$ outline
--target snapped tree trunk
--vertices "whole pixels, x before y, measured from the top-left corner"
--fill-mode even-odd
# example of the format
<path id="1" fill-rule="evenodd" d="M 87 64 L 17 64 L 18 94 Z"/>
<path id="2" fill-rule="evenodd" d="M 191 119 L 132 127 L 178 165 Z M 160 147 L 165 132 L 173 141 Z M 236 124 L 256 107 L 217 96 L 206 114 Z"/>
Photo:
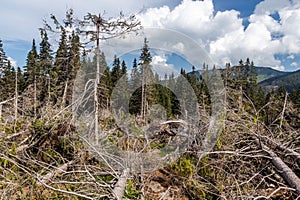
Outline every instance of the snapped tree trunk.
<path id="1" fill-rule="evenodd" d="M 288 184 L 291 187 L 295 189 L 296 189 L 296 191 L 300 196 L 300 180 L 298 176 L 284 163 L 280 157 L 278 157 L 276 153 L 275 153 L 268 147 L 262 143 L 260 141 L 260 144 L 263 150 L 265 151 L 271 156 L 273 165 L 275 166 L 277 170 Z M 257 142 L 259 142 L 258 140 Z"/>
<path id="2" fill-rule="evenodd" d="M 129 177 L 129 168 L 128 168 L 124 170 L 117 183 L 116 184 L 114 190 L 113 188 L 113 193 L 115 196 L 117 200 L 122 200 L 124 193 L 128 177 Z"/>

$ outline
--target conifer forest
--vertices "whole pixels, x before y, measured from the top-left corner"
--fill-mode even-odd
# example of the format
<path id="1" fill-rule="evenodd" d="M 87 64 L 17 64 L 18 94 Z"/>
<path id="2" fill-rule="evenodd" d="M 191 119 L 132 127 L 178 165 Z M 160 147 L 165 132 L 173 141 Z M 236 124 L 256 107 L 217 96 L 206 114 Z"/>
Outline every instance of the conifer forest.
<path id="1" fill-rule="evenodd" d="M 255 58 L 241 58 L 240 63 L 225 63 L 221 66 L 211 66 L 203 61 L 203 66 L 182 66 L 179 74 L 172 73 L 161 75 L 152 70 L 152 57 L 151 40 L 146 37 L 141 41 L 138 56 L 129 61 L 120 56 L 115 55 L 111 64 L 107 62 L 105 53 L 102 49 L 103 42 L 124 36 L 128 33 L 139 33 L 143 28 L 135 15 L 127 16 L 120 13 L 118 18 L 109 19 L 102 15 L 87 14 L 82 20 L 76 18 L 71 9 L 67 11 L 64 19 L 51 15 L 39 29 L 40 37 L 32 40 L 32 45 L 27 54 L 25 66 L 14 67 L 8 58 L 4 49 L 6 44 L 0 40 L 0 199 L 148 199 L 183 199 L 300 199 L 300 96 L 299 71 L 261 80 L 264 71 L 255 65 Z"/>

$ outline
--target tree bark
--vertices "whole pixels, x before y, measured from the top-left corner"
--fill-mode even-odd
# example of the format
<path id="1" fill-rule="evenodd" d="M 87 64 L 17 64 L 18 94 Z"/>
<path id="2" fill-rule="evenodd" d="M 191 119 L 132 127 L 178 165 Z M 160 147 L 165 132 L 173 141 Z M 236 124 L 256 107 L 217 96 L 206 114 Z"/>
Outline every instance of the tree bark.
<path id="1" fill-rule="evenodd" d="M 124 193 L 128 177 L 129 177 L 129 168 L 128 168 L 124 170 L 117 183 L 116 184 L 114 190 L 113 188 L 113 193 L 115 196 L 117 200 L 122 200 Z"/>
<path id="2" fill-rule="evenodd" d="M 271 156 L 273 164 L 281 175 L 288 184 L 291 187 L 297 190 L 296 191 L 300 196 L 300 180 L 298 176 L 284 163 L 280 157 L 278 157 L 276 153 L 275 153 L 268 147 L 262 143 L 260 142 L 260 144 L 263 150 L 265 151 Z M 259 141 L 257 141 L 258 142 L 259 144 Z"/>
<path id="3" fill-rule="evenodd" d="M 60 166 L 54 170 L 48 173 L 40 179 L 42 183 L 39 184 L 47 184 L 52 179 L 61 173 L 67 170 L 69 166 L 73 164 L 74 162 L 75 161 L 71 161 L 69 162 L 64 164 Z"/>

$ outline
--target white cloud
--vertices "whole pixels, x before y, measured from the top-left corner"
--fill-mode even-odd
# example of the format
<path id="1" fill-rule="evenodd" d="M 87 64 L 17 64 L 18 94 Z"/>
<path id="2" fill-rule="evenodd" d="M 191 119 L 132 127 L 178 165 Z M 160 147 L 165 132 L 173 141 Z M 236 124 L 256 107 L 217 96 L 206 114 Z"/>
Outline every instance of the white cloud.
<path id="1" fill-rule="evenodd" d="M 17 67 L 17 61 L 12 58 L 13 57 L 8 57 L 8 59 L 13 67 Z"/>
<path id="2" fill-rule="evenodd" d="M 295 59 L 295 55 L 293 54 L 290 55 L 286 58 L 291 59 L 293 59 L 291 60 Z"/>
<path id="3" fill-rule="evenodd" d="M 273 66 L 272 68 L 276 70 L 283 71 L 285 70 L 285 67 L 283 66 Z"/>
<path id="4" fill-rule="evenodd" d="M 209 41 L 210 41 L 223 36 L 227 33 L 233 31 L 242 26 L 242 19 L 238 18 L 239 12 L 233 10 L 229 11 L 219 12 L 214 16 L 214 9 L 212 0 L 196 1 L 189 0 L 185 0 L 172 10 L 165 6 L 158 8 L 153 8 L 149 9 L 145 12 L 137 16 L 141 21 L 143 26 L 148 27 L 156 27 L 170 29 L 178 31 L 187 35 L 200 42 L 200 45 L 207 46 Z"/>
<path id="5" fill-rule="evenodd" d="M 214 9 L 212 0 L 197 1 L 185 0 L 172 10 L 166 6 L 160 8 L 150 9 L 138 16 L 145 27 L 157 27 L 176 30 L 187 35 L 197 42 L 214 60 L 219 65 L 224 66 L 225 61 L 235 64 L 241 59 L 245 59 L 248 57 L 253 60 L 256 65 L 273 67 L 280 70 L 284 69 L 283 63 L 274 56 L 277 54 L 300 54 L 300 31 L 299 27 L 300 15 L 299 2 L 286 0 L 282 1 L 272 0 L 267 0 L 263 1 L 257 5 L 255 11 L 249 18 L 249 25 L 246 29 L 242 24 L 242 20 L 239 16 L 239 12 L 233 10 L 214 13 Z M 176 48 L 182 50 L 184 55 L 189 55 L 193 49 L 185 48 Z M 276 13 L 278 12 L 280 19 L 275 19 L 270 15 Z M 161 39 L 163 42 L 164 38 L 162 35 Z"/>
<path id="6" fill-rule="evenodd" d="M 298 67 L 299 66 L 297 62 L 293 62 L 289 65 L 293 67 Z"/>
<path id="7" fill-rule="evenodd" d="M 168 64 L 167 61 L 167 55 L 163 54 L 159 55 L 157 55 L 153 56 L 151 66 L 152 64 L 153 70 L 153 71 L 157 73 L 160 77 L 160 78 L 164 78 L 165 74 L 170 75 L 171 75 L 173 72 L 176 77 L 179 73 L 178 70 L 176 70 L 173 64 Z"/>
<path id="8" fill-rule="evenodd" d="M 121 10 L 124 14 L 137 13 L 146 8 L 162 5 L 164 3 L 170 3 L 172 0 L 165 0 L 163 3 L 159 0 L 138 0 L 140 1 L 132 0 L 121 1 L 111 0 L 87 0 L 83 1 L 65 0 L 53 0 L 49 1 L 31 0 L 24 1 L 14 0 L 2 0 L 0 8 L 0 33 L 1 39 L 14 40 L 25 40 L 30 41 L 34 38 L 39 39 L 39 33 L 38 28 L 43 27 L 43 20 L 51 21 L 50 18 L 50 14 L 54 14 L 59 19 L 64 19 L 66 10 L 72 8 L 74 11 L 75 16 L 81 19 L 89 12 L 93 14 L 104 13 L 107 18 L 113 17 L 118 15 Z"/>
<path id="9" fill-rule="evenodd" d="M 112 58 L 114 54 L 120 55 L 133 50 L 138 50 L 142 47 L 143 37 L 148 37 L 150 47 L 184 55 L 189 62 L 197 66 L 202 66 L 202 62 L 208 62 L 210 56 L 219 66 L 224 66 L 225 62 L 230 62 L 235 65 L 241 59 L 245 59 L 248 57 L 253 60 L 255 65 L 267 66 L 283 70 L 283 63 L 279 60 L 275 58 L 275 54 L 279 54 L 300 55 L 300 31 L 299 27 L 300 15 L 300 0 L 264 0 L 257 5 L 254 12 L 249 18 L 249 25 L 246 29 L 242 24 L 243 20 L 239 15 L 239 12 L 235 10 L 219 11 L 216 12 L 212 0 L 195 1 L 191 0 L 184 0 L 178 5 L 173 8 L 162 4 L 172 3 L 172 0 L 167 0 L 163 1 L 157 0 L 142 0 L 138 1 L 134 0 L 121 1 L 101 0 L 71 1 L 73 0 L 56 0 L 41 3 L 36 0 L 21 1 L 15 0 L 5 0 L 5 6 L 0 6 L 0 35 L 5 38 L 24 39 L 31 41 L 32 37 L 39 38 L 39 33 L 37 28 L 41 26 L 43 17 L 49 19 L 49 15 L 52 13 L 56 14 L 60 19 L 64 18 L 64 14 L 67 8 L 74 8 L 76 16 L 80 18 L 88 12 L 97 13 L 107 11 L 107 17 L 116 16 L 121 9 L 126 13 L 136 13 L 144 7 L 149 8 L 145 10 L 137 15 L 145 29 L 145 34 L 128 36 L 126 40 L 113 40 L 102 44 L 108 58 Z M 274 19 L 270 14 L 278 13 L 280 19 Z M 146 29 L 150 27 L 157 29 Z M 9 23 L 5 20 L 9 19 Z"/>
<path id="10" fill-rule="evenodd" d="M 265 0 L 261 2 L 256 6 L 254 13 L 260 15 L 267 15 L 272 14 L 277 11 L 283 8 L 290 6 L 290 1 L 288 0 L 279 0 L 281 1 L 275 0 Z"/>

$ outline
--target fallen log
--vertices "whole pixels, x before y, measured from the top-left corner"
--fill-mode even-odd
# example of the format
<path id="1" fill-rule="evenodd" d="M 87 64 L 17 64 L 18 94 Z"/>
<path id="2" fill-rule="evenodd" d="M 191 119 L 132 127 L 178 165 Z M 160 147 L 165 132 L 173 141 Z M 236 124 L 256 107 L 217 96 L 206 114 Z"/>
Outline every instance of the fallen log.
<path id="1" fill-rule="evenodd" d="M 272 162 L 275 167 L 282 177 L 288 184 L 290 187 L 294 188 L 299 195 L 300 195 L 300 178 L 286 165 L 282 159 L 267 146 L 260 141 L 257 140 L 257 142 L 260 146 L 261 144 L 262 149 L 269 154 L 272 159 Z"/>
<path id="2" fill-rule="evenodd" d="M 44 176 L 40 178 L 39 177 L 40 183 L 38 184 L 43 185 L 44 185 L 51 181 L 51 179 L 55 178 L 55 177 L 64 172 L 67 171 L 68 167 L 74 163 L 74 161 L 70 161 L 56 168 L 52 171 L 51 171 Z"/>
<path id="3" fill-rule="evenodd" d="M 113 190 L 113 194 L 114 194 L 116 199 L 118 200 L 122 200 L 123 198 L 124 193 L 128 177 L 129 177 L 129 168 L 125 169 L 117 182 Z"/>

